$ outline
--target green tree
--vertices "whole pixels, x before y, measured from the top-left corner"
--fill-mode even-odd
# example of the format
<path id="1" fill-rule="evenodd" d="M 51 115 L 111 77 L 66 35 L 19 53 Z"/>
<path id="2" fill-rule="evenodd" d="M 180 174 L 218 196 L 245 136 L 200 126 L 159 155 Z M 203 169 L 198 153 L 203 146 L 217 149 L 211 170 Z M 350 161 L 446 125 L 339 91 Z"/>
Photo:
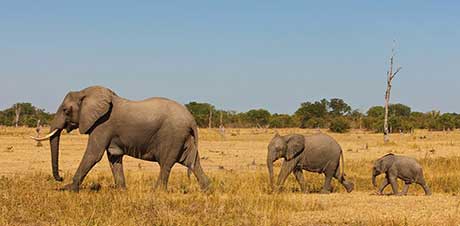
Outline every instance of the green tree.
<path id="1" fill-rule="evenodd" d="M 367 116 L 372 117 L 379 118 L 381 117 L 383 121 L 383 119 L 385 110 L 383 106 L 374 106 L 370 108 L 369 109 L 367 112 Z"/>
<path id="2" fill-rule="evenodd" d="M 270 119 L 270 121 L 269 126 L 272 128 L 289 128 L 296 127 L 294 119 L 290 115 L 286 114 L 273 114 Z"/>
<path id="3" fill-rule="evenodd" d="M 452 113 L 443 113 L 439 118 L 440 129 L 441 127 L 443 130 L 448 129 L 452 129 L 456 128 L 456 114 Z"/>
<path id="4" fill-rule="evenodd" d="M 328 103 L 327 100 L 323 99 L 324 100 L 314 102 L 314 103 L 310 102 L 306 102 L 302 103 L 301 104 L 300 108 L 295 112 L 295 116 L 299 119 L 301 128 L 311 128 L 311 124 L 312 125 L 316 123 L 307 123 L 310 119 L 310 121 L 313 120 L 317 121 L 320 119 L 324 120 L 326 117 L 328 112 L 327 111 L 327 107 Z M 317 122 L 316 125 L 320 125 Z"/>
<path id="5" fill-rule="evenodd" d="M 442 130 L 442 126 L 439 119 L 440 119 L 441 114 L 440 111 L 439 111 L 434 110 L 427 113 L 426 114 L 427 128 L 430 130 Z"/>
<path id="6" fill-rule="evenodd" d="M 350 128 L 350 124 L 348 120 L 346 118 L 342 117 L 335 117 L 331 122 L 329 128 L 331 132 L 342 133 L 348 132 Z"/>
<path id="7" fill-rule="evenodd" d="M 405 105 L 401 104 L 397 103 L 399 104 L 391 104 L 389 107 L 389 115 L 398 116 L 409 117 L 411 112 L 411 108 Z"/>
<path id="8" fill-rule="evenodd" d="M 53 114 L 47 113 L 44 109 L 40 109 L 34 106 L 30 103 L 17 103 L 11 107 L 1 112 L 0 117 L 0 124 L 8 126 L 12 126 L 15 118 L 15 106 L 19 106 L 21 113 L 19 119 L 19 126 L 23 126 L 34 127 L 36 126 L 38 120 L 40 120 L 42 125 L 49 124 L 53 117 Z"/>
<path id="9" fill-rule="evenodd" d="M 270 121 L 270 116 L 271 116 L 270 112 L 264 109 L 255 109 L 248 111 L 246 114 L 248 120 L 252 126 L 259 126 L 263 127 L 268 125 Z"/>
<path id="10" fill-rule="evenodd" d="M 194 117 L 196 121 L 198 126 L 203 128 L 204 127 L 208 127 L 209 119 L 209 115 L 212 110 L 213 116 L 212 120 L 215 124 L 215 119 L 217 115 L 217 112 L 214 106 L 208 103 L 191 102 L 187 104 L 185 105 L 190 112 L 191 112 Z"/>
<path id="11" fill-rule="evenodd" d="M 344 100 L 337 98 L 333 98 L 328 102 L 328 106 L 330 109 L 329 114 L 330 114 L 335 117 L 338 116 L 342 116 L 350 113 L 352 109 L 351 108 Z"/>

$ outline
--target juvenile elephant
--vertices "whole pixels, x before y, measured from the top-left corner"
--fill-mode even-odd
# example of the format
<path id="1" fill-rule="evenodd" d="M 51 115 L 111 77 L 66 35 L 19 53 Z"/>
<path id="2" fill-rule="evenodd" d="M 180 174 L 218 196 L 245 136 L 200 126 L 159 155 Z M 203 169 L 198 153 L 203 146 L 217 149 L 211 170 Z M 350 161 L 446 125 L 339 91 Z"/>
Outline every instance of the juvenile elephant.
<path id="1" fill-rule="evenodd" d="M 421 185 L 424 190 L 426 195 L 431 195 L 431 192 L 425 181 L 422 168 L 418 162 L 414 159 L 409 157 L 391 154 L 388 154 L 375 161 L 373 168 L 372 179 L 373 187 L 377 187 L 376 181 L 376 177 L 385 172 L 385 179 L 378 190 L 378 194 L 382 195 L 384 190 L 387 186 L 391 184 L 393 192 L 393 195 L 407 195 L 408 189 L 410 184 L 415 183 Z M 405 184 L 401 193 L 398 192 L 398 185 L 397 180 L 398 178 L 404 181 Z"/>
<path id="2" fill-rule="evenodd" d="M 125 188 L 125 179 L 123 169 L 123 156 L 127 155 L 136 158 L 160 163 L 160 174 L 155 187 L 166 189 L 171 169 L 176 162 L 185 166 L 195 174 L 202 189 L 207 189 L 210 181 L 201 168 L 198 150 L 198 136 L 196 123 L 190 112 L 182 104 L 163 98 L 152 98 L 141 101 L 131 101 L 118 96 L 112 90 L 98 86 L 94 86 L 78 91 L 68 93 L 59 107 L 51 124 L 50 134 L 42 138 L 33 138 L 39 140 L 50 139 L 51 154 L 53 175 L 56 181 L 64 180 L 60 177 L 58 165 L 59 145 L 61 131 L 65 129 L 69 132 L 78 128 L 81 134 L 88 134 L 89 138 L 86 150 L 78 168 L 73 178 L 73 182 L 63 187 L 63 190 L 78 191 L 81 184 L 85 177 L 95 164 L 101 160 L 102 156 L 106 151 L 114 179 L 117 187 Z"/>
<path id="3" fill-rule="evenodd" d="M 334 176 L 345 188 L 350 193 L 354 188 L 354 184 L 344 178 L 344 165 L 342 149 L 336 141 L 330 136 L 323 134 L 318 134 L 307 136 L 296 134 L 281 136 L 276 134 L 268 146 L 267 166 L 268 166 L 270 185 L 273 190 L 274 186 L 273 183 L 274 177 L 273 166 L 273 162 L 281 158 L 285 159 L 281 168 L 277 183 L 277 187 L 281 187 L 290 173 L 294 173 L 297 180 L 300 185 L 303 192 L 306 190 L 303 174 L 303 170 L 325 174 L 325 181 L 321 193 L 330 193 L 332 189 L 331 185 L 331 181 Z M 338 168 L 342 164 L 342 171 Z"/>

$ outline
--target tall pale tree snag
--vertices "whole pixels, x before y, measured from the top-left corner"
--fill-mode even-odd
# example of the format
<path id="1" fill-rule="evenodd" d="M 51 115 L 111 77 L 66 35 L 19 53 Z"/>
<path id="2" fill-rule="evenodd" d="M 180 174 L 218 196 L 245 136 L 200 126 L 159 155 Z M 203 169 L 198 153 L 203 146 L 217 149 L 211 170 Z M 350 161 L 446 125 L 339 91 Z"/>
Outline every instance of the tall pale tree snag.
<path id="1" fill-rule="evenodd" d="M 209 111 L 209 119 L 208 124 L 209 122 L 208 127 L 210 130 L 212 127 L 212 110 L 213 112 L 212 106 L 210 106 Z"/>
<path id="2" fill-rule="evenodd" d="M 21 112 L 21 108 L 19 104 L 15 104 L 14 108 L 15 110 L 15 114 L 14 123 L 15 127 L 18 127 L 20 116 Z"/>
<path id="3" fill-rule="evenodd" d="M 41 121 L 39 118 L 37 122 L 36 132 L 36 134 L 37 132 L 36 137 L 40 137 L 40 134 L 42 127 L 40 123 L 41 123 Z M 43 146 L 42 145 L 41 141 L 37 141 L 37 142 L 36 146 L 39 147 Z"/>
<path id="4" fill-rule="evenodd" d="M 390 95 L 392 86 L 392 82 L 396 75 L 396 74 L 403 68 L 399 67 L 394 71 L 394 65 L 393 67 L 394 61 L 394 57 L 395 47 L 393 46 L 391 55 L 390 60 L 389 69 L 387 72 L 387 86 L 385 96 L 385 105 L 384 126 L 384 143 L 388 143 L 389 141 L 389 134 L 388 117 L 389 109 Z"/>

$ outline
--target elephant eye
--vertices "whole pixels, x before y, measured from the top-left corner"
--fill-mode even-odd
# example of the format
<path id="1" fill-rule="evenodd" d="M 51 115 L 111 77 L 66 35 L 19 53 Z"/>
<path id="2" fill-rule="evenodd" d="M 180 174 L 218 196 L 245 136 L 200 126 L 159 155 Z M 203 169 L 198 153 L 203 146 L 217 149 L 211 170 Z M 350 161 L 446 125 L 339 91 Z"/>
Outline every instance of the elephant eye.
<path id="1" fill-rule="evenodd" d="M 71 108 L 64 108 L 63 110 L 66 115 L 70 115 L 71 111 Z"/>

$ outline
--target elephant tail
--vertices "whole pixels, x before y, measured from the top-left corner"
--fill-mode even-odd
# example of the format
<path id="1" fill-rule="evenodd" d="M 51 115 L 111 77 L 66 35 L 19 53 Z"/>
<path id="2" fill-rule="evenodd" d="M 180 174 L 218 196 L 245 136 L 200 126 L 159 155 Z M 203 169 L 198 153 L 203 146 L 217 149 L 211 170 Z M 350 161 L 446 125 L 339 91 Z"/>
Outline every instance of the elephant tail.
<path id="1" fill-rule="evenodd" d="M 189 180 L 191 176 L 193 168 L 195 167 L 196 162 L 199 157 L 198 156 L 198 137 L 197 128 L 195 125 L 192 129 L 191 133 L 186 140 L 185 144 L 184 145 L 185 149 L 183 153 L 180 161 L 186 166 L 187 166 L 187 176 Z"/>
<path id="2" fill-rule="evenodd" d="M 340 157 L 341 161 L 340 166 L 341 164 L 340 182 L 343 182 L 344 180 L 345 172 L 345 168 L 344 159 L 343 152 L 341 149 L 340 153 Z"/>

